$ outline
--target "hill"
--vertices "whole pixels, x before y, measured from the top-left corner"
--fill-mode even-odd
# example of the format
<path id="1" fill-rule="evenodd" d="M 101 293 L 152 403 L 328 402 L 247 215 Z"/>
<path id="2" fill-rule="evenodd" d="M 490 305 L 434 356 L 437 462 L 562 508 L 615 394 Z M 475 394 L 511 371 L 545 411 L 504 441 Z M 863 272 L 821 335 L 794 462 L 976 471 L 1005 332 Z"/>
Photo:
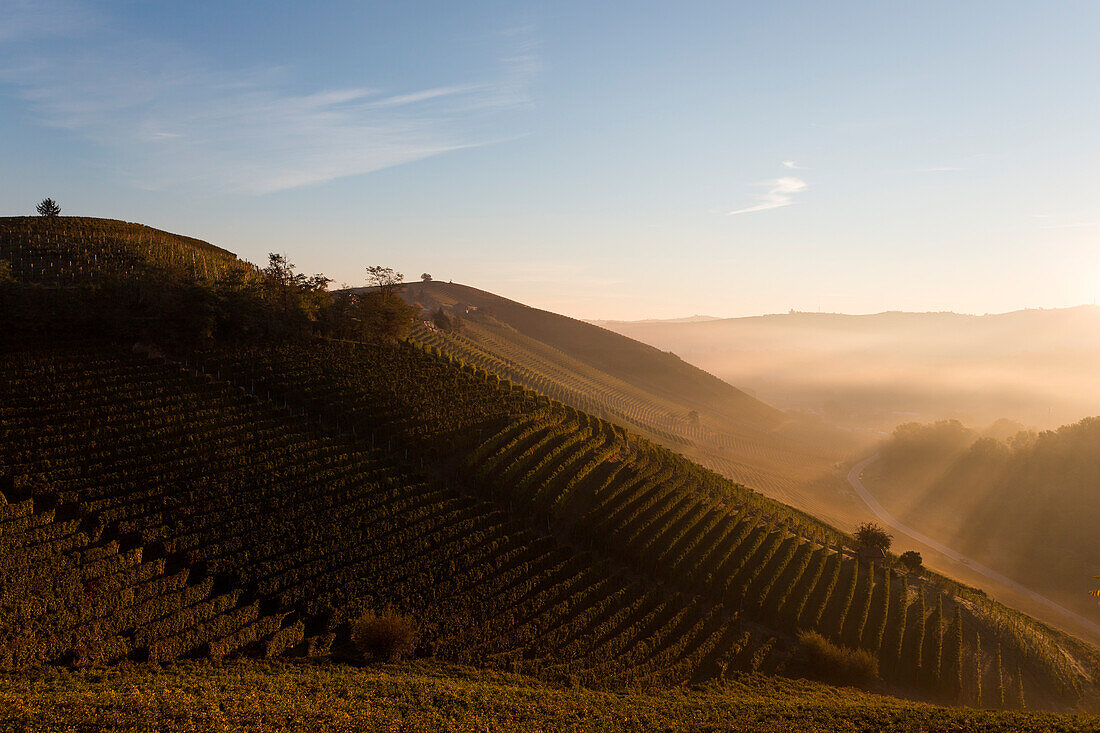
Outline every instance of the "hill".
<path id="1" fill-rule="evenodd" d="M 1100 394 L 1094 379 L 1100 364 L 1100 307 L 1082 306 L 1076 308 L 1020 311 L 982 316 L 947 313 L 912 313 L 890 312 L 868 315 L 795 313 L 692 323 L 648 323 L 606 322 L 601 325 L 661 349 L 669 349 L 711 373 L 752 390 L 759 397 L 782 408 L 810 412 L 854 428 L 888 431 L 902 422 L 956 418 L 971 424 L 988 424 L 1003 416 L 1046 429 L 1100 413 Z"/>
<path id="2" fill-rule="evenodd" d="M 943 578 L 902 574 L 890 560 L 861 561 L 841 533 L 606 420 L 560 403 L 424 344 L 381 337 L 353 343 L 325 335 L 334 317 L 312 280 L 256 269 L 257 289 L 227 290 L 226 280 L 165 279 L 137 301 L 106 302 L 96 282 L 65 286 L 72 305 L 43 328 L 39 282 L 0 285 L 8 321 L 0 354 L 0 535 L 8 565 L 0 596 L 3 667 L 104 665 L 128 675 L 127 663 L 290 655 L 322 660 L 353 655 L 349 625 L 363 610 L 392 608 L 413 618 L 420 629 L 417 656 L 525 674 L 539 680 L 618 690 L 718 681 L 741 671 L 793 676 L 820 673 L 822 660 L 865 652 L 864 683 L 898 695 L 952 703 L 1060 709 L 1095 705 L 1097 650 Z M 111 271 L 123 294 L 169 271 Z M 158 300 L 182 294 L 202 308 L 165 309 Z M 816 630 L 835 646 L 800 644 L 798 630 Z M 113 318 L 91 333 L 81 325 L 110 305 Z M 241 312 L 271 321 L 263 330 L 240 329 Z M 95 249 L 79 238 L 67 247 Z"/>
<path id="3" fill-rule="evenodd" d="M 462 360 L 496 372 L 521 385 L 546 393 L 571 406 L 592 412 L 688 456 L 711 469 L 812 514 L 843 524 L 852 522 L 848 496 L 821 484 L 833 474 L 834 463 L 854 449 L 851 436 L 822 423 L 784 414 L 672 354 L 587 323 L 531 307 L 470 287 L 451 283 L 429 282 L 406 285 L 402 296 L 427 314 L 439 309 L 462 324 L 455 334 L 423 326 L 412 334 L 415 339 Z"/>
<path id="4" fill-rule="evenodd" d="M 38 217 L 0 217 L 0 259 L 11 263 L 11 277 L 22 283 L 57 286 L 100 283 L 105 279 L 123 274 L 146 273 L 153 269 L 168 269 L 181 274 L 209 280 L 228 267 L 238 266 L 240 262 L 234 254 L 201 240 L 165 232 L 142 225 L 113 220 L 82 217 L 60 217 L 53 219 Z"/>

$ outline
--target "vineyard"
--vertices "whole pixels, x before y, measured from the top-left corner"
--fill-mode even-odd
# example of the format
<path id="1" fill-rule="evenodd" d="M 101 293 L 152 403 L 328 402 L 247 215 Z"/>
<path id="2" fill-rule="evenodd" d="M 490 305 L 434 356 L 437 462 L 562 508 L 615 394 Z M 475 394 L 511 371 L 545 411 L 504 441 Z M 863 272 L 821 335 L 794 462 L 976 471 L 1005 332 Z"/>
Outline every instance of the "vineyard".
<path id="1" fill-rule="evenodd" d="M 241 267 L 242 263 L 232 253 L 200 240 L 164 232 L 149 227 L 112 220 L 70 217 L 48 220 L 37 217 L 0 217 L 0 259 L 10 263 L 12 278 L 21 283 L 54 286 L 66 286 L 96 284 L 121 274 L 139 275 L 152 269 L 167 270 L 206 280 L 212 279 L 227 269 Z"/>
<path id="2" fill-rule="evenodd" d="M 630 429 L 515 383 L 505 359 L 469 345 L 463 358 L 420 336 L 404 343 L 357 343 L 320 339 L 260 343 L 207 341 L 203 347 L 119 345 L 74 337 L 9 345 L 0 355 L 0 533 L 7 563 L 0 593 L 0 665 L 7 669 L 249 657 L 339 658 L 349 652 L 349 621 L 367 609 L 393 608 L 414 618 L 421 631 L 416 655 L 595 688 L 648 688 L 729 679 L 737 672 L 800 675 L 808 670 L 799 632 L 814 631 L 839 648 L 862 651 L 878 662 L 879 685 L 892 693 L 975 707 L 1059 709 L 1093 703 L 1099 661 L 1094 650 L 968 589 L 859 559 L 848 538 L 828 525 L 709 470 Z"/>
<path id="3" fill-rule="evenodd" d="M 192 662 L 137 667 L 123 672 L 47 670 L 11 677 L 0 691 L 0 717 L 19 731 L 50 733 L 74 728 L 135 733 L 153 730 L 208 730 L 265 733 L 293 730 L 346 731 L 508 731 L 589 733 L 702 730 L 711 731 L 829 733 L 963 731 L 990 733 L 1089 733 L 1100 727 L 1098 716 L 939 707 L 812 682 L 760 675 L 743 676 L 735 681 L 687 689 L 615 692 L 542 684 L 526 676 L 425 663 L 358 668 L 344 665 L 265 661 L 237 661 L 214 665 Z"/>
<path id="4" fill-rule="evenodd" d="M 408 285 L 403 297 L 422 308 L 442 308 L 462 321 L 458 332 L 445 332 L 426 324 L 415 328 L 410 339 L 576 408 L 601 417 L 685 455 L 732 480 L 749 485 L 785 503 L 838 522 L 846 518 L 846 513 L 803 486 L 825 474 L 842 449 L 834 436 L 804 434 L 796 422 L 725 385 L 725 390 L 712 386 L 713 377 L 665 353 L 642 349 L 632 354 L 631 368 L 605 355 L 622 348 L 621 337 L 595 326 L 534 309 L 464 286 L 433 282 Z M 576 341 L 579 345 L 571 350 L 565 345 Z"/>

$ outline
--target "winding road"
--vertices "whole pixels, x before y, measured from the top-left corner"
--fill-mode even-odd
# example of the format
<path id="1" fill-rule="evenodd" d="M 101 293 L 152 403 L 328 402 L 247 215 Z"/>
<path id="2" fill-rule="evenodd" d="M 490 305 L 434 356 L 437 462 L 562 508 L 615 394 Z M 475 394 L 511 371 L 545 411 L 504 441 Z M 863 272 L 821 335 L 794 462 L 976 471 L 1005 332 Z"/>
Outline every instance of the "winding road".
<path id="1" fill-rule="evenodd" d="M 878 453 L 852 466 L 847 478 L 849 483 L 855 492 L 880 521 L 897 531 L 906 535 L 953 561 L 963 565 L 970 570 L 1018 593 L 1049 609 L 1100 636 L 1100 625 L 1060 605 L 1024 586 L 1012 579 L 965 556 L 957 551 L 902 523 L 886 510 L 868 491 L 862 482 L 862 474 L 866 467 L 878 459 Z"/>

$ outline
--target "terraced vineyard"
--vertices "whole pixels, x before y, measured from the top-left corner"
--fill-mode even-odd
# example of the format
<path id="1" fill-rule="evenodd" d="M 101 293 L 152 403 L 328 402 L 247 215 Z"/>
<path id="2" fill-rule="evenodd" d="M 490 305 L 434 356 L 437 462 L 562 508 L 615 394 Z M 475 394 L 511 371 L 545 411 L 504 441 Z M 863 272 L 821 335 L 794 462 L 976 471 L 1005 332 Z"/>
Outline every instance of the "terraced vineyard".
<path id="1" fill-rule="evenodd" d="M 197 239 L 171 234 L 148 227 L 113 220 L 73 217 L 46 219 L 39 217 L 0 217 L 0 259 L 11 264 L 11 274 L 17 282 L 57 286 L 95 284 L 120 274 L 139 274 L 153 268 L 172 271 L 203 279 L 211 279 L 227 269 L 244 266 L 232 253 Z"/>
<path id="2" fill-rule="evenodd" d="M 363 606 L 394 604 L 415 613 L 428 632 L 424 649 L 442 658 L 593 680 L 675 682 L 708 675 L 721 640 L 740 628 L 735 616 L 706 601 L 640 582 L 614 565 L 570 548 L 467 494 L 437 486 L 354 439 L 327 433 L 311 418 L 187 369 L 94 350 L 46 350 L 7 355 L 0 413 L 6 473 L 3 541 L 17 568 L 5 591 L 7 667 L 46 661 L 113 662 L 124 658 L 157 659 L 326 649 L 348 614 Z"/>
<path id="3" fill-rule="evenodd" d="M 584 411 L 595 414 L 683 454 L 730 479 L 749 485 L 783 502 L 838 522 L 847 519 L 851 510 L 820 499 L 820 492 L 805 487 L 831 472 L 833 462 L 851 447 L 838 438 L 807 427 L 670 355 L 630 341 L 630 367 L 607 355 L 623 349 L 623 337 L 598 327 L 525 306 L 466 286 L 434 282 L 408 285 L 403 297 L 427 310 L 439 307 L 462 320 L 459 333 L 445 333 L 426 324 L 417 327 L 411 339 Z"/>
<path id="4" fill-rule="evenodd" d="M 884 675 L 898 683 L 978 702 L 980 666 L 983 678 L 997 675 L 991 651 L 1001 648 L 1003 678 L 1012 680 L 1019 663 L 1027 700 L 1073 699 L 1090 686 L 1046 630 L 1030 622 L 1011 631 L 1003 620 L 1015 615 L 974 592 L 911 581 L 891 570 L 858 562 L 832 530 L 607 422 L 520 390 L 494 376 L 466 367 L 444 389 L 455 411 L 445 416 L 417 404 L 434 400 L 430 391 L 417 398 L 399 386 L 420 359 L 432 365 L 452 362 L 407 348 L 398 376 L 387 376 L 371 366 L 377 350 L 341 343 L 310 349 L 240 350 L 208 356 L 219 371 L 254 389 L 272 389 L 279 395 L 309 394 L 311 408 L 328 415 L 329 422 L 366 414 L 369 403 L 380 413 L 413 411 L 432 417 L 414 435 L 384 419 L 376 427 L 399 452 L 415 438 L 426 446 L 455 446 L 455 453 L 435 452 L 450 467 L 449 476 L 464 483 L 465 491 L 536 527 L 550 528 L 582 551 L 637 576 L 655 578 L 672 591 L 736 613 L 746 629 L 758 630 L 763 643 L 773 634 L 777 653 L 790 654 L 790 635 L 797 629 L 816 629 L 838 643 L 864 648 L 878 656 Z M 526 412 L 517 401 L 511 414 L 495 432 L 472 416 L 485 397 L 461 400 L 461 385 L 488 385 L 513 398 L 526 394 Z M 954 658 L 933 652 L 957 608 L 965 642 Z M 965 689 L 943 688 L 960 656 Z M 464 447 L 458 436 L 476 427 L 480 444 Z M 752 665 L 752 655 L 721 660 L 722 664 Z M 942 598 L 944 610 L 933 622 L 934 599 Z M 941 661 L 932 671 L 925 662 L 930 655 Z M 910 644 L 899 653 L 898 637 Z M 924 613 L 916 611 L 927 595 Z M 383 410 L 376 401 L 385 394 Z"/>
<path id="5" fill-rule="evenodd" d="M 321 340 L 129 349 L 68 335 L 55 345 L 43 333 L 38 341 L 6 342 L 0 361 L 0 539 L 8 566 L 0 592 L 0 663 L 6 666 L 339 653 L 348 648 L 348 621 L 363 610 L 393 607 L 414 617 L 423 631 L 417 653 L 439 659 L 606 687 L 659 686 L 720 678 L 735 670 L 799 674 L 807 668 L 795 634 L 804 629 L 876 657 L 884 686 L 896 693 L 990 707 L 1062 708 L 1095 702 L 1099 662 L 1095 650 L 965 588 L 899 574 L 892 568 L 860 561 L 832 527 L 719 475 L 625 428 L 547 397 L 423 343 L 355 343 Z"/>

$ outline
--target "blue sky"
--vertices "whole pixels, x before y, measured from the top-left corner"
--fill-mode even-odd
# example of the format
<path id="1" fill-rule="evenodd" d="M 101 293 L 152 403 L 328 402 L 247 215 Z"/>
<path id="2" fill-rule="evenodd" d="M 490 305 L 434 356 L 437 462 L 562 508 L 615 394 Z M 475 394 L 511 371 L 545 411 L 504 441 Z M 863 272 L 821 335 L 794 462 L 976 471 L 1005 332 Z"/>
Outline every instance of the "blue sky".
<path id="1" fill-rule="evenodd" d="M 42 196 L 56 197 L 67 213 L 126 219 L 204 238 L 260 262 L 268 251 L 284 251 L 303 269 L 357 285 L 367 264 L 383 263 L 416 277 L 424 271 L 582 318 L 629 318 L 753 314 L 791 309 L 866 312 L 890 309 L 985 312 L 1091 303 L 1100 289 L 1100 54 L 1100 5 L 1094 3 L 932 2 L 479 3 L 421 2 L 303 4 L 55 0 L 0 2 L 0 215 L 28 214 Z"/>

